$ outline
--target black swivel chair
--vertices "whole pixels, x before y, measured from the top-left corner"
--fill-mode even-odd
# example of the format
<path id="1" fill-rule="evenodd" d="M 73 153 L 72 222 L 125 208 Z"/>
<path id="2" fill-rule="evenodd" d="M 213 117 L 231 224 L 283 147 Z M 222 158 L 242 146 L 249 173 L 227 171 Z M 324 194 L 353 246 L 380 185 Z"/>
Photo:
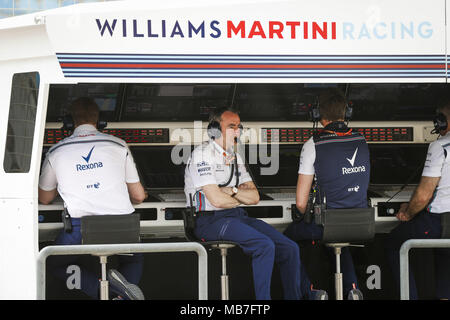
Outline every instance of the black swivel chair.
<path id="1" fill-rule="evenodd" d="M 81 218 L 81 224 L 82 244 L 111 244 L 134 243 L 140 243 L 140 214 L 126 214 L 124 215 L 103 215 L 85 216 Z M 109 300 L 109 283 L 107 280 L 107 269 L 106 267 L 108 255 L 102 253 L 98 254 L 92 253 L 92 255 L 99 256 L 102 272 L 102 277 L 100 283 L 100 300 Z"/>
<path id="2" fill-rule="evenodd" d="M 372 240 L 375 235 L 375 213 L 374 208 L 337 209 L 329 209 L 322 212 L 320 216 L 315 215 L 316 224 L 322 224 L 324 228 L 322 242 L 327 246 L 333 248 L 336 258 L 335 288 L 336 294 L 336 300 L 343 300 L 343 293 L 342 274 L 340 268 L 340 256 L 342 247 L 352 246 L 363 247 L 362 243 Z"/>
<path id="3" fill-rule="evenodd" d="M 238 245 L 236 242 L 228 241 L 205 241 L 197 238 L 194 233 L 195 225 L 196 214 L 195 210 L 192 206 L 192 200 L 191 202 L 191 206 L 182 211 L 184 224 L 184 228 L 185 236 L 187 240 L 193 242 L 197 242 L 201 244 L 210 250 L 216 249 L 220 250 L 220 252 L 222 259 L 221 291 L 221 296 L 222 300 L 229 300 L 229 278 L 227 274 L 226 268 L 227 262 L 226 263 L 228 249 L 232 248 Z"/>

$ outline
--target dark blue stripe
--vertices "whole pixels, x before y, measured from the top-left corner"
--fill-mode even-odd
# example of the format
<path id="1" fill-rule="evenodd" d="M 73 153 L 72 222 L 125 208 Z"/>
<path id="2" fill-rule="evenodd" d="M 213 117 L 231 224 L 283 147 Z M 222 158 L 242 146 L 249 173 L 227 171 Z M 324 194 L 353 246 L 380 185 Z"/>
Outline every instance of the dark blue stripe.
<path id="1" fill-rule="evenodd" d="M 374 58 L 361 58 L 345 59 L 341 58 L 329 59 L 303 58 L 291 58 L 285 59 L 265 58 L 267 59 L 243 58 L 239 59 L 233 58 L 126 58 L 104 57 L 100 58 L 90 57 L 58 57 L 59 60 L 65 59 L 61 62 L 75 62 L 85 60 L 92 60 L 99 61 L 106 60 L 129 61 L 139 61 L 143 60 L 158 61 L 162 60 L 177 61 L 187 60 L 191 61 L 210 60 L 214 61 L 215 60 L 233 61 L 237 60 L 248 61 L 262 61 L 260 60 L 269 61 L 300 61 L 304 60 L 325 61 L 335 60 L 336 61 L 349 61 L 353 60 L 370 61 L 383 62 L 388 61 L 402 62 L 407 63 L 413 61 L 417 61 L 413 63 L 424 63 L 431 62 L 435 63 L 437 62 L 444 63 L 446 62 L 445 58 L 425 59 L 414 59 L 394 58 L 386 60 L 382 60 Z M 390 63 L 392 62 L 385 62 Z"/>
<path id="2" fill-rule="evenodd" d="M 187 74 L 251 74 L 262 75 L 267 73 L 261 72 L 253 72 L 239 71 L 240 69 L 235 70 L 239 70 L 235 72 L 219 72 L 209 73 L 198 71 L 186 71 L 182 70 L 178 71 L 148 71 L 142 70 L 128 71 L 124 71 L 119 69 L 110 71 L 69 71 L 63 68 L 64 73 L 77 74 L 85 73 L 90 74 L 111 74 L 115 73 L 126 74 L 176 74 L 180 73 Z M 401 72 L 397 72 L 379 71 L 367 73 L 365 72 L 356 73 L 343 71 L 334 73 L 317 71 L 315 72 L 272 72 L 266 74 L 285 74 L 289 75 L 302 74 L 337 74 L 335 75 L 344 74 L 353 74 L 357 75 L 372 74 L 401 74 Z M 431 73 L 438 74 L 445 74 L 445 72 L 440 70 L 436 72 L 427 71 L 415 72 L 403 72 L 410 74 L 427 74 Z M 190 70 L 198 70 L 196 69 L 187 69 Z"/>
<path id="3" fill-rule="evenodd" d="M 205 76 L 152 76 L 140 76 L 138 75 L 134 76 L 110 75 L 109 78 L 259 78 L 254 76 L 209 76 L 211 75 Z M 444 78 L 446 76 L 308 76 L 303 78 Z M 78 78 L 76 77 L 89 78 L 103 78 L 106 76 L 80 76 L 67 74 L 66 77 L 71 77 Z M 290 76 L 292 77 L 284 76 L 276 76 L 264 75 L 265 78 L 301 78 L 303 77 L 297 76 Z"/>
<path id="4" fill-rule="evenodd" d="M 55 145 L 54 147 L 50 148 L 49 153 L 51 153 L 57 149 L 64 146 L 68 145 L 84 143 L 89 143 L 104 142 L 108 142 L 116 144 L 122 147 L 126 147 L 125 146 L 115 141 L 103 139 L 94 139 L 96 140 L 83 141 L 79 141 L 65 142 L 59 145 Z"/>

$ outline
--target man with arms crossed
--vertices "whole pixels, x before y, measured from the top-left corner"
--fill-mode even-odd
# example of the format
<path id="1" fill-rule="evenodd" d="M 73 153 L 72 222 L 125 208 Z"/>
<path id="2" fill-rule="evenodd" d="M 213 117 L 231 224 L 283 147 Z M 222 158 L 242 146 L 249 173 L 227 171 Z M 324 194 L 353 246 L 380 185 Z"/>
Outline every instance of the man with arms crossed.
<path id="1" fill-rule="evenodd" d="M 220 108 L 213 113 L 210 118 L 210 124 L 214 123 L 218 133 L 211 134 L 212 139 L 195 149 L 188 161 L 185 171 L 185 192 L 188 200 L 191 196 L 198 215 L 195 231 L 196 237 L 207 241 L 222 240 L 237 242 L 244 252 L 252 257 L 254 287 L 256 299 L 261 300 L 271 299 L 270 288 L 274 261 L 279 264 L 285 299 L 292 299 L 317 298 L 317 291 L 302 293 L 300 286 L 300 261 L 298 245 L 261 220 L 249 217 L 244 209 L 239 205 L 256 205 L 259 201 L 259 194 L 239 155 L 232 152 L 235 141 L 239 136 L 242 128 L 239 115 L 234 110 L 227 108 Z M 238 169 L 239 183 L 236 187 L 236 174 L 229 181 L 235 156 L 237 157 Z"/>

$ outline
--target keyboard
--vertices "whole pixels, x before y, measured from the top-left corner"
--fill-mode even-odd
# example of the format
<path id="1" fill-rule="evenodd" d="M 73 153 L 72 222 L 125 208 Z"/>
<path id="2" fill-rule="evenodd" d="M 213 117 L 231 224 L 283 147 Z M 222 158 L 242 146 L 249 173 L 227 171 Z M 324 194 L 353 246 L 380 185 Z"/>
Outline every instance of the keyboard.
<path id="1" fill-rule="evenodd" d="M 186 199 L 185 194 L 179 193 L 165 193 L 161 194 L 158 194 L 158 196 L 166 202 L 186 202 Z"/>
<path id="2" fill-rule="evenodd" d="M 296 198 L 296 194 L 294 193 L 266 193 L 266 195 L 270 197 L 274 200 L 295 200 Z"/>

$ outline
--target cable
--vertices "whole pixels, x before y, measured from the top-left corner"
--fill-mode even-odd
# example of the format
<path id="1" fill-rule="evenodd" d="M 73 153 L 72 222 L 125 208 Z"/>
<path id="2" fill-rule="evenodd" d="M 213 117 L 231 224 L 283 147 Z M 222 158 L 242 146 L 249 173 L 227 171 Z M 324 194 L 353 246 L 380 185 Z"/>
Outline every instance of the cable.
<path id="1" fill-rule="evenodd" d="M 397 192 L 386 201 L 386 203 L 390 201 L 398 194 L 402 191 L 404 190 L 404 189 L 412 180 L 417 174 L 422 167 L 423 166 L 422 164 L 418 166 L 413 173 L 402 186 L 398 192 Z"/>

